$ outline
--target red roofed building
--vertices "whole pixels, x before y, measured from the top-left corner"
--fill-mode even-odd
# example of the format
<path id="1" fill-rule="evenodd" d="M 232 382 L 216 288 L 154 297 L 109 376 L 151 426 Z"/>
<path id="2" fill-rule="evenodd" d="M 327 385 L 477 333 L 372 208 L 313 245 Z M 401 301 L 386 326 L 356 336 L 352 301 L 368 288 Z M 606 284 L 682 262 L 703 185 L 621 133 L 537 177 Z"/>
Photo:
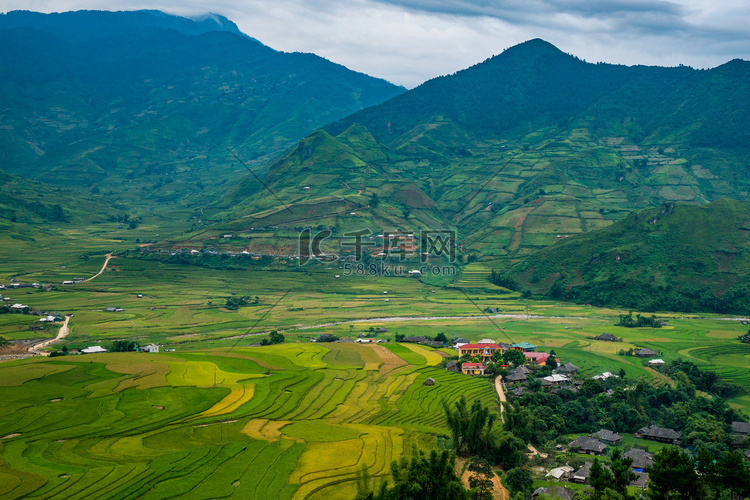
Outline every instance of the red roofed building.
<path id="1" fill-rule="evenodd" d="M 466 353 L 473 358 L 478 357 L 484 362 L 490 361 L 494 352 L 499 349 L 501 353 L 503 352 L 502 347 L 497 344 L 481 343 L 477 344 L 464 344 L 459 347 L 459 357 L 463 357 Z"/>
<path id="2" fill-rule="evenodd" d="M 527 362 L 532 362 L 537 365 L 541 366 L 546 365 L 547 360 L 550 354 L 543 352 L 524 352 L 524 356 L 526 357 Z M 558 362 L 559 364 L 559 359 Z"/>
<path id="3" fill-rule="evenodd" d="M 482 363 L 462 363 L 462 373 L 469 375 L 485 375 L 486 366 Z"/>

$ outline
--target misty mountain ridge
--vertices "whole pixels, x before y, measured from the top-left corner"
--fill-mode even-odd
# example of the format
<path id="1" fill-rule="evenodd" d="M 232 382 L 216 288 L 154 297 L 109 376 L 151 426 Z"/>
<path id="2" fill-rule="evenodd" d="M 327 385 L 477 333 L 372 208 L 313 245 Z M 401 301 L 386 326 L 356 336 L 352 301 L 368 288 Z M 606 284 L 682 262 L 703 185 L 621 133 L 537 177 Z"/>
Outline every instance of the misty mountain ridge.
<path id="1" fill-rule="evenodd" d="M 355 111 L 403 92 L 402 88 L 351 70 L 311 54 L 278 52 L 240 33 L 233 23 L 217 15 L 196 21 L 153 11 L 121 12 L 82 11 L 57 14 L 14 12 L 0 16 L 0 89 L 2 168 L 10 172 L 79 189 L 97 189 L 135 207 L 166 203 L 198 203 L 211 195 L 209 190 L 248 174 L 235 155 L 255 169 L 262 169 L 264 159 L 277 155 L 316 128 Z"/>

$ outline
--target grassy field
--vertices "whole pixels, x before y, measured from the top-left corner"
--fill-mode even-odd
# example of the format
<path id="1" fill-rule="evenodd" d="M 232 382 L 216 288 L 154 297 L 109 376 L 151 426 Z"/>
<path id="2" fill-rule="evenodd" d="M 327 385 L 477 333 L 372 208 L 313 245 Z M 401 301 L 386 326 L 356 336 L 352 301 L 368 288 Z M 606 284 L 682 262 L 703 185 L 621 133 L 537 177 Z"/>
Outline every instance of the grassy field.
<path id="1" fill-rule="evenodd" d="M 394 345 L 392 350 L 369 345 L 293 343 L 261 348 L 232 347 L 168 354 L 112 353 L 51 359 L 36 359 L 0 364 L 1 429 L 0 498 L 204 498 L 217 494 L 253 498 L 352 498 L 355 474 L 365 463 L 376 477 L 388 474 L 388 464 L 415 445 L 421 448 L 434 445 L 436 435 L 447 433 L 440 401 L 454 402 L 461 394 L 493 404 L 495 396 L 490 382 L 433 368 L 442 357 L 440 351 Z M 422 384 L 428 376 L 437 382 L 431 388 Z"/>
<path id="2" fill-rule="evenodd" d="M 53 347 L 79 348 L 99 344 L 108 349 L 114 339 L 132 339 L 176 350 L 159 354 L 113 353 L 0 363 L 0 498 L 188 498 L 235 494 L 242 498 L 352 498 L 355 474 L 365 463 L 374 476 L 384 477 L 390 462 L 416 445 L 427 449 L 447 432 L 440 400 L 455 401 L 461 394 L 496 404 L 491 382 L 444 371 L 437 366 L 454 352 L 392 342 L 377 345 L 309 343 L 322 332 L 350 338 L 386 327 L 377 337 L 393 341 L 395 334 L 433 336 L 440 332 L 474 341 L 485 338 L 508 343 L 528 341 L 580 367 L 585 376 L 624 369 L 629 377 L 669 383 L 641 359 L 617 354 L 632 347 L 652 347 L 667 361 L 681 357 L 720 374 L 728 380 L 748 385 L 750 352 L 735 339 L 748 328 L 736 320 L 667 314 L 668 327 L 632 329 L 613 326 L 621 311 L 549 301 L 530 301 L 471 282 L 472 275 L 486 272 L 473 265 L 458 286 L 434 286 L 412 278 L 343 275 L 337 267 L 298 270 L 289 262 L 287 272 L 275 270 L 220 271 L 119 257 L 95 280 L 47 292 L 13 293 L 34 308 L 72 314 L 69 337 Z M 62 267 L 39 267 L 27 280 L 58 283 L 70 276 L 90 275 L 102 267 L 103 254 Z M 27 329 L 38 317 L 7 313 L 0 316 L 0 335 L 11 339 L 50 338 L 57 333 L 55 325 L 36 333 Z M 250 346 L 275 328 L 287 336 L 287 343 L 265 347 Z M 258 297 L 258 302 L 231 312 L 224 306 L 231 295 Z M 730 402 L 737 407 L 749 411 L 750 400 L 745 395 Z M 600 333 L 613 333 L 620 342 L 593 341 Z M 437 382 L 432 388 L 422 384 L 429 376 Z M 123 312 L 107 313 L 106 307 L 122 307 Z"/>

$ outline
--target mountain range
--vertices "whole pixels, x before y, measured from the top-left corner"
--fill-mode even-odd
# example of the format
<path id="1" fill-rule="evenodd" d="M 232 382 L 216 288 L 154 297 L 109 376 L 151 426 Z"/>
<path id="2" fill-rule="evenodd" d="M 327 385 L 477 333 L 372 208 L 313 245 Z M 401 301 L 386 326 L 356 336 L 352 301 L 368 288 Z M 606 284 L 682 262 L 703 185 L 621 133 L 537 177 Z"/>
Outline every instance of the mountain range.
<path id="1" fill-rule="evenodd" d="M 302 225 L 334 227 L 339 235 L 355 227 L 407 232 L 440 228 L 455 228 L 463 253 L 478 256 L 501 268 L 553 243 L 607 226 L 636 210 L 671 202 L 701 204 L 722 198 L 747 199 L 750 195 L 750 63 L 736 59 L 711 70 L 591 64 L 564 53 L 543 40 L 525 42 L 466 70 L 433 80 L 378 105 L 364 109 L 312 133 L 270 167 L 263 185 L 250 177 L 221 198 L 218 225 L 184 237 L 175 243 L 201 246 L 222 231 L 273 228 L 277 244 L 290 250 L 295 246 L 295 228 Z"/>
<path id="2" fill-rule="evenodd" d="M 315 129 L 361 108 L 381 102 L 404 91 L 401 87 L 355 72 L 311 54 L 278 52 L 241 33 L 233 22 L 215 14 L 196 20 L 174 16 L 155 11 L 115 12 L 85 11 L 51 14 L 14 11 L 0 16 L 0 150 L 0 169 L 71 188 L 99 189 L 133 206 L 183 202 L 192 196 L 201 200 L 210 189 L 248 174 L 238 159 L 255 170 Z"/>
<path id="3" fill-rule="evenodd" d="M 526 290 L 584 302 L 705 310 L 736 310 L 742 304 L 711 302 L 711 297 L 738 295 L 747 274 L 742 239 L 750 190 L 750 62 L 737 59 L 707 70 L 588 63 L 539 39 L 527 41 L 470 68 L 429 81 L 409 91 L 308 54 L 278 52 L 241 33 L 232 22 L 218 15 L 190 20 L 153 11 L 107 13 L 84 11 L 52 15 L 15 12 L 0 16 L 0 148 L 0 168 L 11 174 L 4 187 L 15 196 L 0 208 L 0 222 L 22 235 L 25 225 L 96 224 L 106 219 L 117 229 L 117 245 L 132 245 L 125 226 L 150 217 L 137 234 L 158 248 L 215 249 L 278 255 L 294 255 L 303 229 L 330 230 L 326 251 L 338 252 L 346 235 L 367 230 L 373 235 L 385 232 L 456 231 L 460 258 L 497 269 L 502 280 Z M 699 228 L 725 228 L 728 233 L 705 244 Z M 86 217 L 71 200 L 86 195 L 88 209 L 105 217 Z M 38 193 L 60 193 L 61 203 L 33 202 Z M 677 250 L 649 244 L 681 237 Z M 628 286 L 640 291 L 628 299 L 617 291 Z M 26 178 L 44 182 L 18 190 Z M 684 261 L 669 252 L 698 256 Z M 671 265 L 653 264 L 667 258 Z"/>

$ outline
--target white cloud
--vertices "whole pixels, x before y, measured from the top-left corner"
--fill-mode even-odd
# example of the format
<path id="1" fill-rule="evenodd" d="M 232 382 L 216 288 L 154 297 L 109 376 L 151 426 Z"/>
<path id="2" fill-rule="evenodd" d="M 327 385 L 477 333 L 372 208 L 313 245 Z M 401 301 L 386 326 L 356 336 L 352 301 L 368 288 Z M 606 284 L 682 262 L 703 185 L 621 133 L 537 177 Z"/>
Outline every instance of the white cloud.
<path id="1" fill-rule="evenodd" d="M 722 0 L 709 3 L 702 0 L 601 0 L 597 1 L 577 0 L 353 0 L 346 2 L 327 0 L 278 0 L 271 2 L 256 0 L 54 0 L 0 0 L 0 11 L 19 9 L 47 12 L 83 9 L 119 10 L 156 9 L 182 15 L 196 15 L 210 11 L 224 15 L 234 21 L 243 32 L 278 50 L 312 52 L 351 68 L 410 87 L 436 76 L 453 72 L 481 61 L 508 47 L 532 38 L 542 38 L 556 45 L 562 50 L 587 60 L 627 64 L 693 65 L 699 67 L 713 67 L 735 57 L 750 58 L 750 9 L 743 0 Z"/>

